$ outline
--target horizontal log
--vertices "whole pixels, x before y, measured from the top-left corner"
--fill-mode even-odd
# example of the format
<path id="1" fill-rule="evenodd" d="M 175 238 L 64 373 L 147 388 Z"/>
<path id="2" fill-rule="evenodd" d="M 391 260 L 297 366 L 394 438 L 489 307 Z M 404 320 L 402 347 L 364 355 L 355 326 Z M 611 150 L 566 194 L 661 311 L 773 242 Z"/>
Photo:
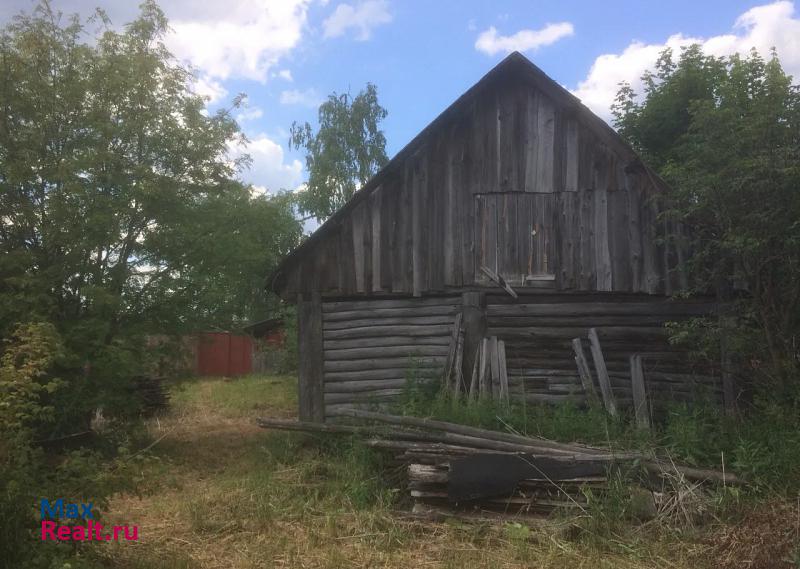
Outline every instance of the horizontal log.
<path id="1" fill-rule="evenodd" d="M 376 358 L 352 360 L 339 360 L 333 361 L 325 360 L 323 366 L 324 372 L 351 371 L 360 371 L 378 369 L 388 369 L 405 368 L 411 370 L 417 367 L 428 367 L 442 366 L 444 363 L 444 358 L 428 357 L 416 358 L 408 357 L 398 357 Z"/>
<path id="2" fill-rule="evenodd" d="M 403 389 L 393 388 L 395 389 L 375 389 L 368 391 L 353 393 L 338 393 L 324 392 L 324 398 L 325 403 L 350 403 L 391 400 L 395 398 L 403 392 Z"/>
<path id="3" fill-rule="evenodd" d="M 354 328 L 339 330 L 330 330 L 323 332 L 324 340 L 330 340 L 352 338 L 372 338 L 380 336 L 448 336 L 451 331 L 451 326 L 443 325 L 434 325 L 430 326 L 426 325 L 415 326 L 409 325 L 399 325 L 395 326 L 371 326 Z"/>
<path id="4" fill-rule="evenodd" d="M 327 349 L 323 352 L 325 361 L 349 360 L 373 358 L 406 357 L 439 356 L 443 357 L 447 355 L 448 347 L 444 345 L 440 346 L 404 346 L 382 347 L 367 347 L 343 349 Z"/>
<path id="5" fill-rule="evenodd" d="M 323 331 L 327 331 L 358 328 L 363 327 L 395 326 L 399 325 L 418 326 L 441 325 L 453 325 L 453 315 L 428 316 L 423 313 L 420 313 L 415 316 L 397 317 L 391 317 L 336 321 L 323 323 Z"/>
<path id="6" fill-rule="evenodd" d="M 586 334 L 587 328 L 581 327 L 497 327 L 489 325 L 487 334 L 497 336 L 504 340 L 508 337 L 521 336 L 536 338 L 560 338 L 571 339 Z M 597 331 L 600 338 L 615 339 L 646 336 L 654 338 L 666 337 L 666 330 L 661 327 L 644 326 L 640 327 L 621 326 L 599 328 Z"/>
<path id="7" fill-rule="evenodd" d="M 445 335 L 439 336 L 388 336 L 373 338 L 356 338 L 350 339 L 324 340 L 323 345 L 325 350 L 347 349 L 369 347 L 423 346 L 448 346 L 450 341 L 449 336 Z"/>
<path id="8" fill-rule="evenodd" d="M 411 375 L 411 371 L 407 368 L 397 368 L 393 369 L 371 369 L 360 371 L 324 372 L 324 382 L 352 381 L 357 380 L 400 379 L 406 379 Z M 441 367 L 437 368 L 420 368 L 414 371 L 415 379 L 421 381 L 437 379 L 441 377 Z"/>
<path id="9" fill-rule="evenodd" d="M 375 308 L 363 310 L 346 310 L 324 313 L 323 323 L 327 323 L 365 319 L 374 319 L 425 316 L 432 316 L 449 315 L 454 316 L 458 309 L 456 305 L 442 305 L 426 306 L 418 305 L 412 308 Z"/>
<path id="10" fill-rule="evenodd" d="M 605 316 L 638 315 L 644 316 L 653 315 L 701 315 L 708 314 L 713 311 L 713 306 L 705 303 L 678 303 L 666 301 L 662 302 L 601 302 L 579 303 L 570 302 L 562 303 L 506 304 L 487 304 L 487 314 L 490 319 L 494 316 L 510 316 L 524 314 L 534 316 Z"/>
<path id="11" fill-rule="evenodd" d="M 386 380 L 366 380 L 350 381 L 324 382 L 324 393 L 355 393 L 379 389 L 388 389 L 405 388 L 408 384 L 408 379 L 390 379 Z M 431 379 L 429 383 L 437 384 L 438 380 Z"/>
<path id="12" fill-rule="evenodd" d="M 415 297 L 402 298 L 343 301 L 323 302 L 322 305 L 323 313 L 330 313 L 343 311 L 362 310 L 393 308 L 409 308 L 413 309 L 422 306 L 451 306 L 460 305 L 461 300 L 460 296 L 413 298 Z"/>
<path id="13" fill-rule="evenodd" d="M 513 316 L 488 316 L 487 320 L 489 327 L 522 327 L 526 326 L 545 327 L 595 327 L 599 328 L 609 326 L 654 326 L 663 327 L 665 322 L 670 320 L 660 316 L 643 316 L 639 315 L 621 316 L 580 316 L 558 317 L 543 317 L 518 314 Z"/>

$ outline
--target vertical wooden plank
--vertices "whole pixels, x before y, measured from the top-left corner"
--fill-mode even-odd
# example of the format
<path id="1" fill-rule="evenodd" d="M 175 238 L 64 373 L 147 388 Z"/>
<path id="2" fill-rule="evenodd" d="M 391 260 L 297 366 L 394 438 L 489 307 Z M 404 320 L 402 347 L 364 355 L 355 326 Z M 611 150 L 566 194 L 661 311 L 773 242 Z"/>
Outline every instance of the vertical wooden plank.
<path id="1" fill-rule="evenodd" d="M 321 295 L 317 292 L 312 292 L 310 298 L 299 296 L 297 306 L 298 330 L 298 351 L 300 355 L 298 363 L 298 389 L 299 417 L 301 421 L 323 422 L 325 415 L 324 407 L 323 370 L 323 343 Z"/>
<path id="2" fill-rule="evenodd" d="M 458 207 L 453 180 L 454 142 L 450 134 L 444 149 L 444 161 L 441 166 L 444 170 L 444 187 L 440 189 L 444 196 L 443 258 L 444 268 L 444 284 L 454 286 L 458 281 L 455 266 L 455 261 L 460 251 L 460 243 L 455 236 L 460 219 L 457 216 Z M 438 190 L 434 188 L 434 192 Z"/>
<path id="3" fill-rule="evenodd" d="M 460 369 L 455 374 L 456 366 L 456 356 L 458 348 L 459 339 L 462 335 L 462 323 L 463 313 L 460 312 L 455 315 L 450 343 L 443 371 L 442 385 L 447 392 L 451 387 L 451 381 L 454 375 L 458 377 L 461 373 Z M 460 368 L 460 363 L 459 361 L 458 366 Z"/>
<path id="4" fill-rule="evenodd" d="M 415 297 L 421 296 L 423 289 L 423 254 L 422 231 L 423 227 L 422 210 L 423 206 L 421 192 L 422 192 L 419 159 L 416 155 L 412 160 L 411 173 L 409 187 L 411 195 L 411 272 L 412 290 Z"/>
<path id="5" fill-rule="evenodd" d="M 489 364 L 488 347 L 488 338 L 482 338 L 480 346 L 479 380 L 479 395 L 480 399 L 485 399 L 491 395 L 491 390 L 488 377 L 489 372 L 488 368 Z"/>
<path id="6" fill-rule="evenodd" d="M 500 379 L 498 347 L 498 340 L 497 336 L 491 336 L 489 339 L 489 354 L 491 373 L 491 389 L 492 397 L 495 401 L 499 401 L 500 397 Z"/>
<path id="7" fill-rule="evenodd" d="M 642 244 L 642 234 L 640 212 L 640 205 L 641 197 L 637 191 L 636 179 L 636 175 L 632 173 L 625 173 L 625 192 L 628 198 L 628 239 L 630 259 L 629 257 L 631 280 L 631 290 L 634 292 L 644 292 L 643 273 Z"/>
<path id="8" fill-rule="evenodd" d="M 565 121 L 565 135 L 566 139 L 565 148 L 565 174 L 564 191 L 573 192 L 578 190 L 579 152 L 579 139 L 578 141 L 579 131 L 577 122 L 574 118 L 570 118 Z"/>
<path id="9" fill-rule="evenodd" d="M 373 192 L 371 196 L 370 210 L 372 241 L 371 240 L 372 250 L 371 258 L 372 260 L 372 284 L 371 282 L 372 291 L 376 292 L 382 290 L 382 242 L 381 219 L 382 211 L 381 204 L 383 192 L 383 187 L 378 187 Z"/>
<path id="10" fill-rule="evenodd" d="M 517 230 L 516 226 L 517 220 L 517 193 L 505 193 L 499 195 L 498 220 L 498 274 L 503 275 L 507 282 L 517 285 L 524 285 L 524 275 L 517 261 Z"/>
<path id="11" fill-rule="evenodd" d="M 464 292 L 462 295 L 462 325 L 464 329 L 464 352 L 465 356 L 462 366 L 462 372 L 465 378 L 475 364 L 473 359 L 478 352 L 480 347 L 480 342 L 484 335 L 486 329 L 485 302 L 485 296 L 479 292 Z"/>
<path id="12" fill-rule="evenodd" d="M 588 400 L 591 402 L 597 401 L 597 395 L 588 363 L 583 350 L 582 340 L 579 338 L 574 338 L 572 341 L 573 350 L 575 354 L 575 360 L 583 388 Z"/>
<path id="13" fill-rule="evenodd" d="M 366 290 L 365 279 L 365 259 L 364 236 L 365 225 L 364 220 L 364 216 L 366 209 L 363 201 L 353 209 L 350 218 L 352 225 L 352 244 L 355 284 L 356 292 L 362 293 Z"/>
<path id="14" fill-rule="evenodd" d="M 537 166 L 536 187 L 535 191 L 547 193 L 554 191 L 554 172 L 553 174 L 554 163 L 555 109 L 551 101 L 545 97 L 539 97 L 538 114 L 538 129 L 539 139 L 537 147 Z"/>
<path id="15" fill-rule="evenodd" d="M 508 406 L 510 402 L 507 369 L 507 360 L 506 355 L 505 342 L 499 339 L 497 343 L 498 356 L 499 378 L 499 392 L 500 400 L 504 405 Z"/>
<path id="16" fill-rule="evenodd" d="M 515 177 L 514 172 L 515 160 L 514 151 L 515 147 L 514 134 L 514 118 L 513 100 L 514 91 L 511 87 L 498 90 L 497 128 L 498 136 L 498 175 L 497 190 L 503 192 L 515 191 Z"/>
<path id="17" fill-rule="evenodd" d="M 615 292 L 630 292 L 632 279 L 630 269 L 630 241 L 628 237 L 628 230 L 629 222 L 628 213 L 627 192 L 623 190 L 608 193 L 608 204 L 609 220 L 608 224 L 609 236 L 609 247 L 611 259 L 612 287 Z M 619 175 L 624 174 L 620 170 Z"/>
<path id="18" fill-rule="evenodd" d="M 643 263 L 644 290 L 649 294 L 655 294 L 659 292 L 661 286 L 660 281 L 661 277 L 657 262 L 658 254 L 656 227 L 657 221 L 656 212 L 651 204 L 652 196 L 647 182 L 640 175 L 638 192 L 640 203 L 640 223 Z"/>
<path id="19" fill-rule="evenodd" d="M 484 209 L 482 233 L 483 241 L 483 264 L 495 272 L 498 272 L 498 194 L 487 194 L 483 196 L 483 205 Z M 475 269 L 479 268 L 478 264 Z"/>
<path id="20" fill-rule="evenodd" d="M 539 96 L 533 89 L 529 89 L 527 93 L 526 108 L 526 120 L 525 127 L 526 145 L 525 156 L 526 160 L 525 171 L 525 192 L 536 192 L 536 184 L 538 168 L 537 163 L 539 153 L 538 149 L 539 143 L 538 112 Z"/>
<path id="21" fill-rule="evenodd" d="M 479 344 L 474 354 L 474 359 L 469 387 L 468 396 L 470 400 L 475 400 L 478 395 L 479 385 L 478 381 L 480 360 L 480 344 Z"/>
<path id="22" fill-rule="evenodd" d="M 579 191 L 580 222 L 578 230 L 579 234 L 579 244 L 580 248 L 579 255 L 580 263 L 579 263 L 578 286 L 580 290 L 594 290 L 596 284 L 595 271 L 595 237 L 594 224 L 595 220 L 594 205 L 594 191 L 590 190 L 583 190 Z"/>
<path id="23" fill-rule="evenodd" d="M 649 411 L 644 381 L 641 356 L 636 354 L 629 357 L 629 361 L 631 377 L 631 384 L 635 418 L 637 427 L 641 429 L 649 429 L 650 424 Z"/>
<path id="24" fill-rule="evenodd" d="M 608 204 L 608 193 L 605 184 L 599 179 L 599 187 L 595 187 L 594 196 L 595 230 L 594 235 L 596 278 L 596 290 L 601 291 L 612 291 L 612 280 L 611 257 L 609 247 Z"/>
<path id="25" fill-rule="evenodd" d="M 588 333 L 595 370 L 597 374 L 605 409 L 612 415 L 617 415 L 617 409 L 607 369 L 597 333 L 595 328 L 590 328 Z"/>

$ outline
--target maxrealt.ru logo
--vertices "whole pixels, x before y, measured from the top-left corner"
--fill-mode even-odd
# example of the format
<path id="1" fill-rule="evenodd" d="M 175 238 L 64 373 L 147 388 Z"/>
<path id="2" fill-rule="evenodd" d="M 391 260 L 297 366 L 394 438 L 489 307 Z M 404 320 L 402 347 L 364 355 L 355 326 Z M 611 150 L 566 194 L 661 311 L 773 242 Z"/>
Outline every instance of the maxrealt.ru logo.
<path id="1" fill-rule="evenodd" d="M 105 527 L 95 521 L 92 502 L 86 503 L 66 503 L 61 497 L 52 503 L 46 498 L 41 500 L 40 510 L 41 516 L 41 540 L 71 541 L 107 541 L 123 539 L 130 541 L 138 541 L 138 526 L 110 526 L 104 534 Z M 66 524 L 60 524 L 54 520 L 80 520 L 84 521 L 86 525 Z"/>

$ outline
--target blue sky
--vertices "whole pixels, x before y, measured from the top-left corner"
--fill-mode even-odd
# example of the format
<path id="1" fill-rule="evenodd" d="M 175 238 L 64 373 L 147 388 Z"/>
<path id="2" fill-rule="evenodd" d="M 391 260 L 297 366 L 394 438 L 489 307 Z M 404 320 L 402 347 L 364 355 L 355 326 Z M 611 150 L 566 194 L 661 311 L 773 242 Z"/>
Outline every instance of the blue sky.
<path id="1" fill-rule="evenodd" d="M 198 79 L 197 88 L 210 96 L 209 110 L 225 105 L 239 92 L 248 94 L 248 107 L 240 112 L 240 124 L 252 142 L 247 150 L 253 159 L 253 168 L 241 177 L 260 188 L 272 191 L 298 188 L 305 178 L 301 154 L 287 149 L 288 129 L 293 120 L 315 122 L 317 104 L 332 91 L 357 93 L 368 81 L 377 85 L 381 103 L 390 112 L 384 124 L 390 157 L 510 51 L 517 48 L 602 117 L 608 118 L 608 107 L 620 79 L 635 82 L 666 45 L 676 48 L 699 40 L 709 52 L 722 55 L 755 47 L 763 52 L 775 45 L 787 70 L 800 77 L 800 20 L 791 1 L 768 3 L 735 1 L 601 2 L 406 0 L 227 0 L 218 3 L 199 0 L 163 0 L 162 6 L 174 30 L 166 42 L 178 57 L 194 66 Z M 102 0 L 52 0 L 53 7 L 66 13 L 89 14 L 96 5 L 102 7 L 117 26 L 135 16 L 137 2 Z M 31 0 L 5 0 L 0 8 L 0 21 L 7 21 L 15 12 L 33 7 Z"/>

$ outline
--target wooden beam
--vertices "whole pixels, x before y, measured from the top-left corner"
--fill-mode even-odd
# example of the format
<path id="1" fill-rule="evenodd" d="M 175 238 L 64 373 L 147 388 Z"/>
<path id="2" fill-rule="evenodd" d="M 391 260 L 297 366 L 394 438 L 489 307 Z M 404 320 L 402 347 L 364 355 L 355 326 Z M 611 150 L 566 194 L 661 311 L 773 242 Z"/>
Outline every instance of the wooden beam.
<path id="1" fill-rule="evenodd" d="M 505 342 L 499 339 L 498 344 L 499 377 L 500 395 L 500 399 L 503 404 L 507 406 L 510 404 L 509 389 L 506 357 Z"/>
<path id="2" fill-rule="evenodd" d="M 649 408 L 646 393 L 643 374 L 641 355 L 636 354 L 629 357 L 631 376 L 631 382 L 634 410 L 637 426 L 642 429 L 649 429 L 650 425 Z"/>
<path id="3" fill-rule="evenodd" d="M 301 421 L 323 422 L 325 417 L 323 383 L 324 379 L 323 370 L 324 365 L 321 297 L 319 292 L 313 292 L 309 299 L 298 295 L 297 313 L 298 323 L 298 350 L 299 354 L 298 371 L 298 392 L 299 416 Z"/>
<path id="4" fill-rule="evenodd" d="M 617 409 L 606 366 L 596 329 L 590 327 L 588 335 L 590 341 L 593 360 L 601 390 L 604 405 L 609 414 L 613 415 L 617 415 Z"/>
<path id="5" fill-rule="evenodd" d="M 502 276 L 496 273 L 484 265 L 480 265 L 480 270 L 491 280 L 506 291 L 510 295 L 514 298 L 518 298 L 517 294 L 512 288 L 505 280 Z"/>
<path id="6" fill-rule="evenodd" d="M 461 310 L 463 315 L 462 324 L 464 331 L 463 354 L 462 367 L 461 372 L 463 377 L 468 377 L 475 366 L 475 360 L 478 356 L 481 340 L 485 333 L 486 325 L 485 302 L 485 295 L 480 292 L 463 292 L 462 297 L 462 305 Z"/>
<path id="7" fill-rule="evenodd" d="M 500 379 L 498 347 L 498 340 L 496 336 L 489 337 L 489 353 L 491 373 L 491 393 L 494 400 L 499 401 L 500 395 Z"/>
<path id="8" fill-rule="evenodd" d="M 597 401 L 597 392 L 596 392 L 588 362 L 584 354 L 582 342 L 580 338 L 574 338 L 572 341 L 573 350 L 575 354 L 575 360 L 583 388 L 590 401 L 595 402 Z"/>

